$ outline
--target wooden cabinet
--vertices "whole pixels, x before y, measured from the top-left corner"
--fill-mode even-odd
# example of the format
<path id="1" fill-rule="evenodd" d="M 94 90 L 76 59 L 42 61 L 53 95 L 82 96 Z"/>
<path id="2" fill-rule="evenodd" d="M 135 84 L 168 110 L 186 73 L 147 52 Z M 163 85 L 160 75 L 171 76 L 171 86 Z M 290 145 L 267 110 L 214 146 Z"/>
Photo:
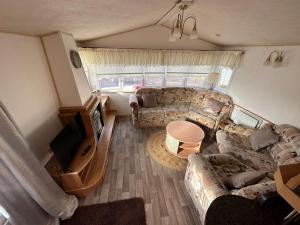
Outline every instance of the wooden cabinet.
<path id="1" fill-rule="evenodd" d="M 97 130 L 93 124 L 93 113 L 98 106 L 104 104 L 103 100 L 97 96 L 92 96 L 85 106 L 81 107 L 67 107 L 61 108 L 59 116 L 63 124 L 66 124 L 75 114 L 79 112 L 83 121 L 86 131 L 87 136 L 81 145 L 67 172 L 63 172 L 55 158 L 53 157 L 46 166 L 47 169 L 51 175 L 55 180 L 66 192 L 74 194 L 79 197 L 83 197 L 87 195 L 103 180 L 105 173 L 107 163 L 109 147 L 114 125 L 116 112 L 107 108 L 106 109 L 104 113 L 104 125 L 100 136 L 96 135 Z M 108 107 L 109 98 L 107 96 L 105 100 Z M 90 146 L 89 151 L 84 153 L 88 146 Z"/>

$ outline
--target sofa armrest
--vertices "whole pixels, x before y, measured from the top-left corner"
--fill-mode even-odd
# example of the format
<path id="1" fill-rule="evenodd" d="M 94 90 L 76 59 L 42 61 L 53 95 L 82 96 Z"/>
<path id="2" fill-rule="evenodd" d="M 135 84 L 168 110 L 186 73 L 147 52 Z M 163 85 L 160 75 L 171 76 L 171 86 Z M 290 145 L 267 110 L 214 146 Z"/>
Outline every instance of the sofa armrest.
<path id="1" fill-rule="evenodd" d="M 191 186 L 197 197 L 197 194 L 203 203 L 202 207 L 205 212 L 210 204 L 210 203 L 218 197 L 224 195 L 229 194 L 227 189 L 217 174 L 215 173 L 213 168 L 206 158 L 199 154 L 191 154 L 188 158 L 189 162 L 187 170 L 185 176 L 185 182 L 189 184 L 190 188 Z"/>
<path id="2" fill-rule="evenodd" d="M 271 192 L 275 192 L 276 190 L 276 188 L 275 181 L 268 181 L 270 182 L 259 183 L 245 187 L 240 189 L 236 192 L 233 194 L 239 195 L 245 197 L 249 199 L 254 199 L 258 198 L 262 195 Z"/>
<path id="3" fill-rule="evenodd" d="M 129 97 L 129 103 L 130 107 L 134 109 L 138 109 L 139 107 L 138 99 L 137 98 L 135 94 L 131 94 Z"/>
<path id="4" fill-rule="evenodd" d="M 222 110 L 218 116 L 216 122 L 214 129 L 217 130 L 219 125 L 220 124 L 225 121 L 229 118 L 230 118 L 230 114 L 231 112 L 230 108 L 227 108 L 227 110 Z"/>

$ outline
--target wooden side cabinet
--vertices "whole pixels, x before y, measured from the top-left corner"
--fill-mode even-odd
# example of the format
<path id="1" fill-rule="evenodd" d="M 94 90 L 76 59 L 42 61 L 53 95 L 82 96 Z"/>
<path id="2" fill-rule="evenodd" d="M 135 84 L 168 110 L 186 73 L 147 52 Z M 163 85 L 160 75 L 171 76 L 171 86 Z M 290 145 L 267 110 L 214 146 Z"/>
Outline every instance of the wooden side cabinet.
<path id="1" fill-rule="evenodd" d="M 110 146 L 111 138 L 115 122 L 116 111 L 110 110 L 109 106 L 108 95 L 103 101 L 103 98 L 97 96 L 93 96 L 84 107 L 73 107 L 61 108 L 59 117 L 64 125 L 79 111 L 86 129 L 87 136 L 81 145 L 67 172 L 64 172 L 54 157 L 47 163 L 46 168 L 55 181 L 68 193 L 74 194 L 79 197 L 84 197 L 94 190 L 103 179 L 105 175 L 108 157 L 108 153 Z M 100 136 L 98 139 L 94 134 L 95 130 L 92 126 L 90 117 L 96 105 L 100 104 L 106 106 L 104 118 L 104 125 Z M 85 155 L 84 153 L 85 149 L 90 146 L 89 150 Z"/>

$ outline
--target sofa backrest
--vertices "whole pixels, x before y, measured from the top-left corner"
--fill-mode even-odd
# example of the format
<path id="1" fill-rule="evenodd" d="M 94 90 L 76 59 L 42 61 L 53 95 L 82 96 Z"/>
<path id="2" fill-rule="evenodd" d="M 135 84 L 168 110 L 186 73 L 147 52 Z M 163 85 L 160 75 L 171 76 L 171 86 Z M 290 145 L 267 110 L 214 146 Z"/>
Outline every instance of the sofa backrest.
<path id="1" fill-rule="evenodd" d="M 137 90 L 136 93 L 135 93 L 139 103 L 139 105 L 143 106 L 142 101 L 142 95 L 153 94 L 155 94 L 158 104 L 160 103 L 160 99 L 162 94 L 162 90 L 158 88 L 141 88 Z"/>
<path id="2" fill-rule="evenodd" d="M 228 95 L 220 93 L 215 91 L 209 90 L 205 90 L 204 93 L 204 99 L 207 98 L 211 98 L 223 103 L 227 106 L 232 105 L 233 103 L 231 97 Z"/>
<path id="3" fill-rule="evenodd" d="M 196 91 L 191 98 L 191 105 L 194 106 L 199 107 L 203 106 L 204 101 L 210 98 L 218 101 L 224 103 L 224 105 L 223 109 L 229 110 L 227 109 L 232 106 L 233 106 L 233 102 L 230 96 L 211 90 L 206 90 L 202 89 L 197 91 Z"/>
<path id="4" fill-rule="evenodd" d="M 225 94 L 224 94 L 210 90 L 190 88 L 180 87 L 167 87 L 165 88 L 141 88 L 136 91 L 136 95 L 139 102 L 140 104 L 141 102 L 141 96 L 144 94 L 155 94 L 158 104 L 164 105 L 175 104 L 179 103 L 182 104 L 188 104 L 192 103 L 200 106 L 205 98 L 212 98 L 219 101 L 223 103 L 227 106 L 233 105 L 233 103 L 231 97 Z"/>
<path id="5" fill-rule="evenodd" d="M 270 151 L 271 155 L 274 159 L 276 161 L 277 165 L 282 165 L 289 164 L 300 163 L 300 129 L 294 127 L 290 125 L 285 124 L 283 125 L 275 125 L 274 129 L 276 134 L 280 135 L 280 142 L 274 145 Z"/>
<path id="6" fill-rule="evenodd" d="M 161 89 L 162 93 L 159 104 L 163 105 L 178 104 L 190 104 L 191 98 L 191 97 L 196 90 L 192 88 L 176 87 L 167 87 Z"/>

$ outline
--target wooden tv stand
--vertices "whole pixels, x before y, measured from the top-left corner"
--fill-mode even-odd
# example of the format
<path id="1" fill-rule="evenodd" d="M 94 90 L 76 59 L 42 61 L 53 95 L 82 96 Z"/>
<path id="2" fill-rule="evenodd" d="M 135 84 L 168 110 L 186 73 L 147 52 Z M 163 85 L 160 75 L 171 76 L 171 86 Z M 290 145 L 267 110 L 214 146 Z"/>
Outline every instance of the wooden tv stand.
<path id="1" fill-rule="evenodd" d="M 108 154 L 110 143 L 115 121 L 116 111 L 108 109 L 105 110 L 104 126 L 100 138 L 97 142 L 94 136 L 88 137 L 83 141 L 79 148 L 79 149 L 71 163 L 68 171 L 63 171 L 58 163 L 54 157 L 50 160 L 46 166 L 47 169 L 50 174 L 61 187 L 68 193 L 72 193 L 79 197 L 84 197 L 86 196 L 97 187 L 97 186 L 103 179 L 105 174 L 108 158 Z M 105 102 L 100 101 L 102 102 L 104 107 L 104 103 L 108 105 L 108 99 L 107 97 L 100 100 L 105 100 Z M 85 149 L 90 145 L 91 146 L 89 150 L 84 154 Z"/>

